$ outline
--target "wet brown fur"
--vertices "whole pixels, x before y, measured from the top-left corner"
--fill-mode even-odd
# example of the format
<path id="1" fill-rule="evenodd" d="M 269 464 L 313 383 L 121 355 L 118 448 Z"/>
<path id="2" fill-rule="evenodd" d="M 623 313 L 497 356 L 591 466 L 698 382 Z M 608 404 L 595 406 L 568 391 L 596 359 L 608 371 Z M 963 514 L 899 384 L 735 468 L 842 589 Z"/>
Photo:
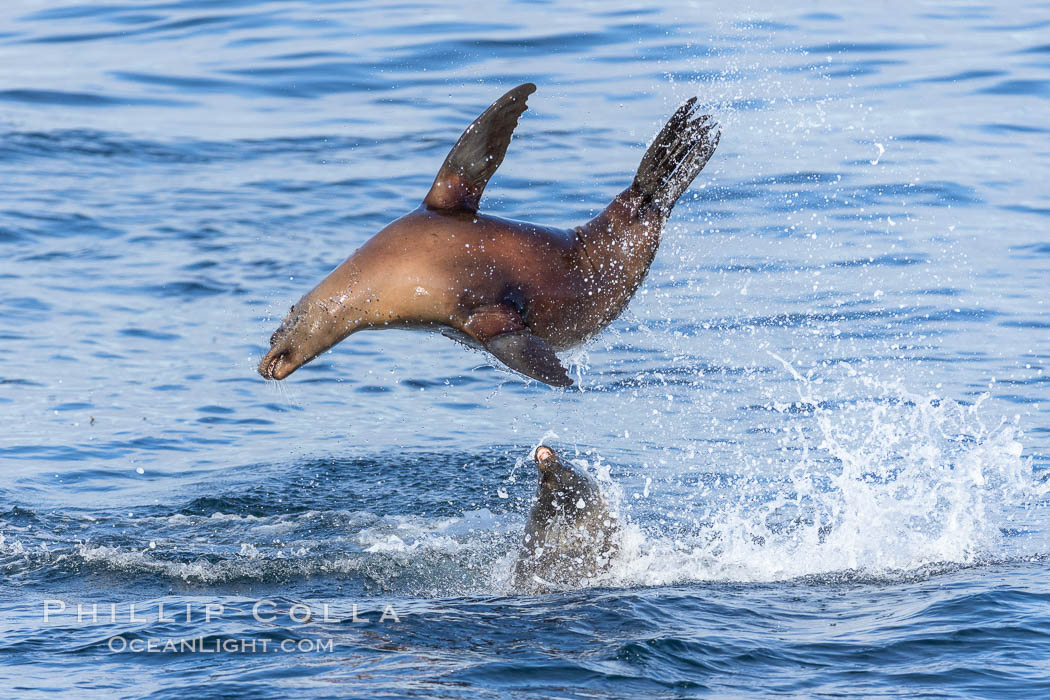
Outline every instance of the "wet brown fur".
<path id="1" fill-rule="evenodd" d="M 514 369 L 554 385 L 571 383 L 553 352 L 579 346 L 619 316 L 645 278 L 659 245 L 661 229 L 675 202 L 714 151 L 718 135 L 705 116 L 694 118 L 694 99 L 678 110 L 647 152 L 635 180 L 590 222 L 572 229 L 557 229 L 480 214 L 476 211 L 483 188 L 503 157 L 512 132 L 534 86 L 527 84 L 510 91 L 473 123 L 455 145 L 422 205 L 383 228 L 295 304 L 271 340 L 271 349 L 259 364 L 259 372 L 266 378 L 281 379 L 356 331 L 387 328 L 433 329 L 476 347 L 487 349 Z"/>

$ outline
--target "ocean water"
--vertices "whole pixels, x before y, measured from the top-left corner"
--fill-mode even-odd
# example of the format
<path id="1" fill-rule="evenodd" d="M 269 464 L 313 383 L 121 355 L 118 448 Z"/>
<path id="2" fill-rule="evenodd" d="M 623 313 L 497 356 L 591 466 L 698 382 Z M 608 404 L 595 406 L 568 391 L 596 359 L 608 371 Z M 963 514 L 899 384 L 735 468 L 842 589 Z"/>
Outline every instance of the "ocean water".
<path id="1" fill-rule="evenodd" d="M 482 8 L 436 3 L 209 0 L 99 4 L 10 0 L 0 5 L 0 680 L 4 697 L 471 697 L 905 696 L 1034 698 L 1050 694 L 1050 485 L 1050 3 L 1010 3 L 739 4 L 489 3 Z M 566 391 L 526 382 L 440 336 L 400 331 L 356 335 L 278 385 L 254 371 L 285 309 L 386 222 L 417 205 L 461 129 L 507 88 L 528 80 L 540 86 L 482 203 L 487 212 L 564 227 L 584 222 L 629 182 L 647 142 L 679 103 L 695 94 L 723 126 L 719 150 L 675 211 L 648 279 L 622 319 L 567 360 L 578 383 Z M 544 441 L 596 474 L 624 522 L 621 551 L 608 573 L 578 589 L 522 596 L 509 579 L 535 483 L 527 457 Z"/>

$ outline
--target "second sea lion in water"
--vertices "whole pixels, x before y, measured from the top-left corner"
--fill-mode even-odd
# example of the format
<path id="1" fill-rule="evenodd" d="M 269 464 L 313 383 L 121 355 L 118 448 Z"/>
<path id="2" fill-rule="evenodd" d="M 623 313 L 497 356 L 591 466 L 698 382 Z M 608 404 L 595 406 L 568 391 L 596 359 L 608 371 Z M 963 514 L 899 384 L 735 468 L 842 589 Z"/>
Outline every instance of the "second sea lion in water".
<path id="1" fill-rule="evenodd" d="M 590 222 L 572 229 L 562 230 L 479 214 L 478 205 L 486 184 L 504 158 L 513 131 L 535 86 L 528 82 L 505 93 L 466 129 L 447 157 L 421 207 L 383 228 L 294 305 L 270 341 L 271 348 L 257 367 L 261 376 L 279 381 L 356 331 L 397 327 L 433 329 L 489 353 L 513 370 L 554 386 L 573 384 L 555 353 L 582 344 L 618 317 L 643 281 L 659 245 L 662 228 L 673 207 L 714 152 L 720 134 L 708 115 L 697 115 L 696 98 L 689 99 L 673 115 L 645 153 L 633 182 Z"/>
<path id="2" fill-rule="evenodd" d="M 619 519 L 612 513 L 598 484 L 583 471 L 561 460 L 551 447 L 539 446 L 534 456 L 539 478 L 535 500 L 532 506 L 514 570 L 513 585 L 520 590 L 539 592 L 559 587 L 571 587 L 604 573 L 619 550 Z"/>

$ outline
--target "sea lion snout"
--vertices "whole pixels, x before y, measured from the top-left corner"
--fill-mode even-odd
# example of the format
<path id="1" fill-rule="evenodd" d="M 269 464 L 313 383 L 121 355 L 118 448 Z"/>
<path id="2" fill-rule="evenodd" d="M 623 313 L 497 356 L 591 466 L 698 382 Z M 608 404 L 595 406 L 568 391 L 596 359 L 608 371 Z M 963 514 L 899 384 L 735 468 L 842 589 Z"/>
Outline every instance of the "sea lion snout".
<path id="1" fill-rule="evenodd" d="M 283 362 L 287 356 L 287 352 L 282 349 L 272 347 L 270 351 L 266 354 L 260 362 L 258 369 L 259 374 L 267 379 L 282 380 L 292 372 L 290 365 Z"/>
<path id="2" fill-rule="evenodd" d="M 300 321 L 300 316 L 297 312 L 297 306 L 292 306 L 288 314 L 278 329 L 270 337 L 270 349 L 259 363 L 258 373 L 266 379 L 283 380 L 305 362 L 294 360 L 296 353 L 295 341 L 296 335 L 295 331 Z"/>
<path id="3" fill-rule="evenodd" d="M 271 347 L 259 363 L 258 370 L 259 374 L 267 379 L 282 380 L 296 368 L 289 360 L 291 354 L 287 334 L 282 332 L 286 326 L 282 325 L 280 329 L 271 336 L 270 343 Z"/>

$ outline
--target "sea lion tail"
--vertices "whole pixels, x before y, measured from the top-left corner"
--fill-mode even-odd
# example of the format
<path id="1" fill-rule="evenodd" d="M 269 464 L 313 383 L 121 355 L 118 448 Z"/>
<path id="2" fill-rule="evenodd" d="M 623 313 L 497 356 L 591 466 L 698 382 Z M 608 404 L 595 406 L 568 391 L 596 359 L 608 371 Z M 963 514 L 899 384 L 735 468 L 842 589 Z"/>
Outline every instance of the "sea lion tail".
<path id="1" fill-rule="evenodd" d="M 706 164 L 715 151 L 720 135 L 717 124 L 711 120 L 711 115 L 695 116 L 698 109 L 695 96 L 681 106 L 668 121 L 649 147 L 641 162 L 631 188 L 642 197 L 642 209 L 655 209 L 663 217 L 669 215 L 675 204 Z"/>

